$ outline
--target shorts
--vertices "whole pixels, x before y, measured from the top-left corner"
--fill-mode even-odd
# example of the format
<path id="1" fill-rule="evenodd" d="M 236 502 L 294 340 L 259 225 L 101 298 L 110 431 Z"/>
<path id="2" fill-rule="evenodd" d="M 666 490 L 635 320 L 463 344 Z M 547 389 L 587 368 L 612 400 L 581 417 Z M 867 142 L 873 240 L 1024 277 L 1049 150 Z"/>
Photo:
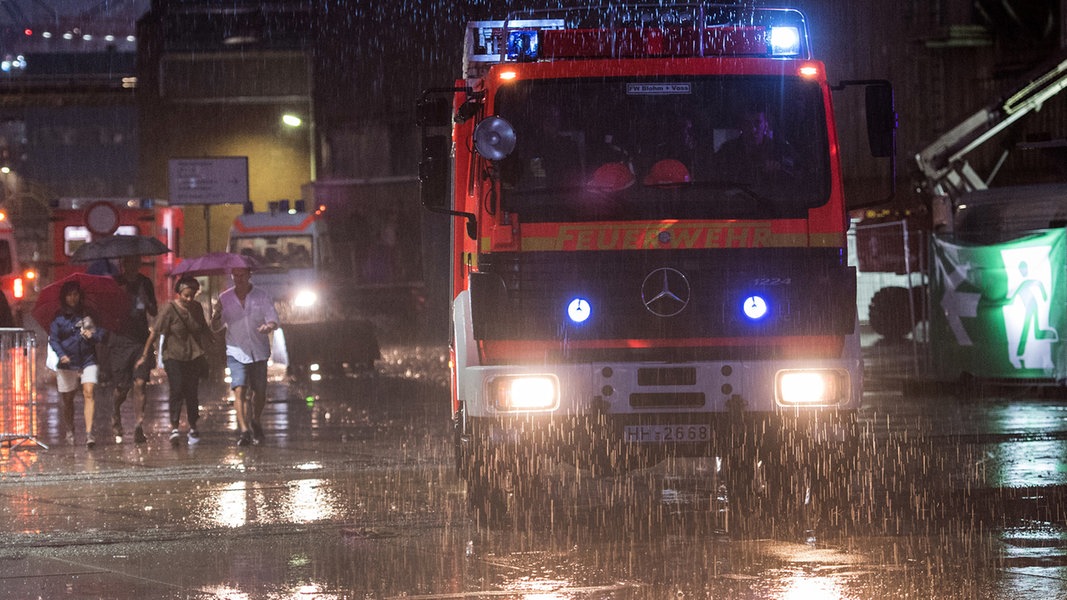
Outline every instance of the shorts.
<path id="1" fill-rule="evenodd" d="M 226 361 L 230 371 L 231 383 L 231 389 L 243 386 L 250 386 L 254 389 L 258 388 L 264 392 L 267 376 L 267 361 L 258 361 L 251 363 L 242 363 L 227 354 Z"/>
<path id="2" fill-rule="evenodd" d="M 113 335 L 107 347 L 110 382 L 113 386 L 126 389 L 131 388 L 134 380 L 150 381 L 151 375 L 151 370 L 156 364 L 154 349 L 150 349 L 148 358 L 138 368 L 136 364 L 144 349 L 144 343 L 138 343 L 132 339 Z"/>
<path id="3" fill-rule="evenodd" d="M 62 393 L 72 392 L 78 390 L 79 382 L 82 384 L 97 384 L 98 368 L 96 364 L 87 366 L 80 370 L 58 368 L 56 372 L 58 391 Z"/>

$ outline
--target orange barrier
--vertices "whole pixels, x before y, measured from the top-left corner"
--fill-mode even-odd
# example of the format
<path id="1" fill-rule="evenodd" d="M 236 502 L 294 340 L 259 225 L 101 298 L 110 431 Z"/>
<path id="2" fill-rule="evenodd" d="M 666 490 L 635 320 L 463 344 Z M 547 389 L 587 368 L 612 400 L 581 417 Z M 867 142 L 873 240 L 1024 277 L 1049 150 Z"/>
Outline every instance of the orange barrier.
<path id="1" fill-rule="evenodd" d="M 35 333 L 29 330 L 13 328 L 0 328 L 0 443 L 15 449 L 28 441 L 47 450 L 48 447 L 36 439 L 37 420 L 36 411 L 37 390 L 36 385 L 36 355 L 37 347 Z"/>

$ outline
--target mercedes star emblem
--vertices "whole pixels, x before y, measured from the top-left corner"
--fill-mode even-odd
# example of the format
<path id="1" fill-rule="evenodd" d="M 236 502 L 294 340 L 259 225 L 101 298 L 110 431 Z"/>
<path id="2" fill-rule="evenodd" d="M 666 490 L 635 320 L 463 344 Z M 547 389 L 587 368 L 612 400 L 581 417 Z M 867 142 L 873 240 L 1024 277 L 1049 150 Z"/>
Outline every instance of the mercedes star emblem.
<path id="1" fill-rule="evenodd" d="M 669 317 L 677 315 L 684 310 L 690 301 L 691 289 L 688 280 L 684 274 L 676 269 L 667 267 L 661 267 L 650 272 L 645 278 L 642 284 L 641 293 L 642 302 L 647 310 L 658 317 Z"/>

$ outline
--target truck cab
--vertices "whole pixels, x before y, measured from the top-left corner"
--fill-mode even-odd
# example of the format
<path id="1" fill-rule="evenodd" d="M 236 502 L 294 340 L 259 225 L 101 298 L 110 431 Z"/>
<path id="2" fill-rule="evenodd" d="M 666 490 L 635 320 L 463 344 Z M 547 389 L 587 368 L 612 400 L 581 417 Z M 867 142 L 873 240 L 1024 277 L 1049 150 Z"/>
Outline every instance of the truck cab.
<path id="1" fill-rule="evenodd" d="M 791 502 L 806 496 L 814 477 L 828 482 L 849 470 L 863 381 L 856 312 L 855 270 L 847 264 L 845 203 L 831 93 L 825 66 L 812 56 L 804 14 L 792 9 L 687 4 L 674 6 L 565 9 L 511 13 L 506 19 L 469 23 L 465 41 L 464 72 L 451 88 L 428 89 L 423 98 L 423 200 L 428 209 L 453 217 L 451 346 L 452 408 L 457 470 L 467 481 L 470 504 L 490 522 L 526 505 L 536 511 L 540 477 L 559 462 L 598 475 L 632 472 L 672 458 L 723 457 L 739 491 L 752 488 L 756 465 L 773 465 L 777 496 Z M 745 165 L 733 161 L 749 148 L 750 135 L 765 144 Z M 891 140 L 891 119 L 873 120 L 880 142 Z M 891 89 L 880 82 L 871 96 L 891 106 Z M 452 95 L 443 117 L 432 107 L 435 94 Z"/>
<path id="2" fill-rule="evenodd" d="M 253 285 L 267 291 L 273 299 L 280 321 L 280 351 L 274 359 L 286 364 L 291 377 L 318 379 L 324 374 L 342 375 L 349 371 L 371 368 L 380 354 L 372 324 L 350 310 L 346 298 L 349 292 L 335 272 L 330 252 L 329 227 L 322 206 L 310 213 L 301 199 L 291 204 L 284 200 L 270 203 L 267 212 L 255 212 L 251 205 L 246 205 L 244 213 L 236 217 L 232 226 L 228 246 L 230 252 L 250 256 L 258 266 L 253 273 Z"/>
<path id="3" fill-rule="evenodd" d="M 260 267 L 255 271 L 255 285 L 267 291 L 273 299 L 283 323 L 299 323 L 323 318 L 324 302 L 321 277 L 327 264 L 327 228 L 316 213 L 307 213 L 301 202 L 296 209 L 290 211 L 287 206 L 261 213 L 247 212 L 236 217 L 231 232 L 229 244 L 229 252 L 251 257 Z"/>
<path id="4" fill-rule="evenodd" d="M 28 283 L 26 275 L 22 270 L 13 228 L 5 212 L 0 211 L 0 289 L 5 296 L 16 323 L 21 321 L 20 315 L 24 312 L 23 302 L 26 298 Z"/>

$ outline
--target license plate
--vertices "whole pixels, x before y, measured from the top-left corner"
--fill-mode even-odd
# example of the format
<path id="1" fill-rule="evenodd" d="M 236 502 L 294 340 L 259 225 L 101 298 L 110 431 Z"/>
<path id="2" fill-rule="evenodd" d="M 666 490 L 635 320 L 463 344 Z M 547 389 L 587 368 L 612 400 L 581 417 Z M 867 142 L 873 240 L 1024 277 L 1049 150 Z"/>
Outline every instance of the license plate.
<path id="1" fill-rule="evenodd" d="M 633 425 L 624 427 L 624 441 L 628 443 L 671 443 L 694 442 L 707 442 L 711 440 L 710 426 L 705 424 L 664 424 L 662 425 Z"/>

